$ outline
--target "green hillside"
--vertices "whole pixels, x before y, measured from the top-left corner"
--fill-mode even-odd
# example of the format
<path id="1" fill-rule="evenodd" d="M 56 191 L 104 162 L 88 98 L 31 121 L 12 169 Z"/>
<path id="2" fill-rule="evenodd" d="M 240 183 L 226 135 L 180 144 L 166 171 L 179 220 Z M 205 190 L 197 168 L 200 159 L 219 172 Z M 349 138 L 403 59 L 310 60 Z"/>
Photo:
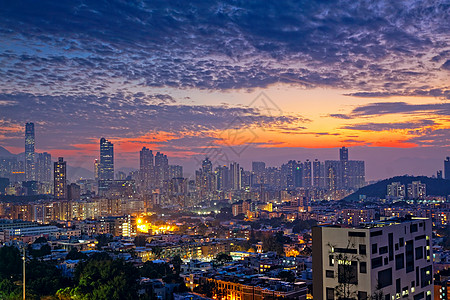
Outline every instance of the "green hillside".
<path id="1" fill-rule="evenodd" d="M 414 181 L 420 181 L 426 184 L 427 195 L 440 196 L 446 196 L 450 195 L 450 180 L 432 178 L 423 176 L 413 177 L 415 176 L 397 176 L 392 178 L 386 179 L 370 185 L 364 187 L 360 189 L 354 193 L 348 196 L 343 199 L 345 201 L 358 201 L 361 195 L 366 195 L 367 198 L 385 198 L 387 189 L 387 185 L 393 182 L 400 182 L 406 186 L 408 184 Z"/>

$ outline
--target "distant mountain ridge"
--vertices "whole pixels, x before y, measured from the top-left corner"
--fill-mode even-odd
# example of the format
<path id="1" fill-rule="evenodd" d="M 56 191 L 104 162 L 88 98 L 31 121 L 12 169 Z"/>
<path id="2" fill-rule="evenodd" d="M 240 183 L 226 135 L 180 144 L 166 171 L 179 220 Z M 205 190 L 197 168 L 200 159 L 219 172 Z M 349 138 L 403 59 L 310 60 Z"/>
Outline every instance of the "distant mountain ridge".
<path id="1" fill-rule="evenodd" d="M 393 182 L 399 182 L 406 186 L 414 181 L 419 181 L 426 184 L 427 195 L 436 196 L 446 196 L 450 195 L 450 180 L 440 179 L 423 176 L 403 176 L 398 176 L 383 180 L 373 184 L 364 187 L 341 200 L 348 201 L 359 201 L 360 195 L 364 195 L 368 198 L 385 198 L 387 191 L 387 186 Z"/>
<path id="2" fill-rule="evenodd" d="M 16 155 L 12 153 L 5 148 L 1 146 L 0 147 L 0 158 L 6 158 L 13 157 Z"/>
<path id="3" fill-rule="evenodd" d="M 72 182 L 74 182 L 79 179 L 81 178 L 86 179 L 93 179 L 94 175 L 93 171 L 91 171 L 85 168 L 81 167 L 77 167 L 69 165 L 67 165 L 67 172 L 68 180 Z M 9 151 L 5 148 L 1 146 L 0 147 L 0 158 L 17 158 L 17 160 L 24 160 L 24 153 L 14 154 Z M 56 159 L 54 156 L 52 159 L 54 162 Z"/>

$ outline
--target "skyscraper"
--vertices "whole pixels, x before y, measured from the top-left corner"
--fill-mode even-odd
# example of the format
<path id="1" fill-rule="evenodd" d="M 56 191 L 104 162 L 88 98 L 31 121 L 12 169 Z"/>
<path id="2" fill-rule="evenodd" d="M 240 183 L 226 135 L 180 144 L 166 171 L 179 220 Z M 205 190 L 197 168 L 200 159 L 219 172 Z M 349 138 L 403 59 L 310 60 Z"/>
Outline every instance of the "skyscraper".
<path id="1" fill-rule="evenodd" d="M 234 162 L 230 164 L 230 174 L 231 188 L 234 190 L 240 190 L 242 186 L 241 177 L 241 169 L 238 163 Z"/>
<path id="2" fill-rule="evenodd" d="M 144 146 L 140 152 L 140 172 L 141 186 L 143 190 L 150 188 L 153 186 L 154 182 L 153 177 L 154 179 L 154 159 L 152 151 L 145 147 Z"/>
<path id="3" fill-rule="evenodd" d="M 25 175 L 26 181 L 32 181 L 36 180 L 35 157 L 35 136 L 34 123 L 26 123 L 25 130 Z"/>
<path id="4" fill-rule="evenodd" d="M 444 162 L 444 178 L 448 180 L 450 180 L 450 157 L 446 157 L 446 160 Z"/>
<path id="5" fill-rule="evenodd" d="M 169 179 L 169 167 L 167 155 L 162 154 L 164 153 L 157 152 L 155 156 L 155 182 L 156 186 L 160 188 L 163 187 L 164 181 Z"/>
<path id="6" fill-rule="evenodd" d="M 51 183 L 51 154 L 45 152 L 43 153 L 37 153 L 36 158 L 35 168 L 36 170 L 36 180 L 42 183 Z"/>
<path id="7" fill-rule="evenodd" d="M 344 147 L 343 146 L 340 150 L 340 160 L 343 161 L 348 161 L 348 148 Z"/>
<path id="8" fill-rule="evenodd" d="M 64 157 L 59 157 L 57 162 L 54 163 L 54 195 L 55 199 L 62 200 L 67 199 L 67 190 L 66 169 L 66 163 L 63 158 Z"/>
<path id="9" fill-rule="evenodd" d="M 114 180 L 114 155 L 113 144 L 109 141 L 104 138 L 100 138 L 100 153 L 99 176 L 99 180 Z"/>
<path id="10" fill-rule="evenodd" d="M 308 158 L 303 164 L 303 186 L 307 188 L 311 187 L 312 185 L 312 173 L 311 162 Z"/>
<path id="11" fill-rule="evenodd" d="M 100 164 L 99 159 L 95 159 L 94 162 L 94 175 L 95 181 L 98 181 L 99 179 L 99 172 Z"/>

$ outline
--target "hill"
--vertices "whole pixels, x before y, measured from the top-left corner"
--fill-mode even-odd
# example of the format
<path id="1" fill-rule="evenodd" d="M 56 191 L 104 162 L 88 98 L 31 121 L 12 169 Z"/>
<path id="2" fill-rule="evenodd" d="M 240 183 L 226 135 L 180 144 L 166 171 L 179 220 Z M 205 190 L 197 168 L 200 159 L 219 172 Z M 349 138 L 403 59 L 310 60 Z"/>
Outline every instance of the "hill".
<path id="1" fill-rule="evenodd" d="M 370 185 L 364 187 L 360 189 L 354 193 L 341 200 L 348 201 L 358 201 L 360 196 L 360 195 L 364 195 L 368 198 L 385 198 L 387 190 L 387 186 L 393 182 L 399 182 L 402 184 L 406 185 L 414 181 L 420 181 L 426 184 L 427 195 L 438 196 L 446 196 L 450 195 L 450 180 L 432 178 L 424 176 L 397 176 L 392 178 L 386 179 Z"/>
<path id="2" fill-rule="evenodd" d="M 9 158 L 15 156 L 14 154 L 9 151 L 5 148 L 1 146 L 0 147 L 0 157 L 5 158 Z"/>

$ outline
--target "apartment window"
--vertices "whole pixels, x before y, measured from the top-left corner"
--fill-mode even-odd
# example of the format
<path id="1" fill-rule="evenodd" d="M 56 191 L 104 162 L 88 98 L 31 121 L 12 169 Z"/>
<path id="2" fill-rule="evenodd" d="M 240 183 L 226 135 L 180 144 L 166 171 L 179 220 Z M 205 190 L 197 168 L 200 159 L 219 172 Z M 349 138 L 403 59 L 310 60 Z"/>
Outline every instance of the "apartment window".
<path id="1" fill-rule="evenodd" d="M 374 231 L 370 233 L 370 237 L 372 237 L 381 236 L 382 234 L 382 230 L 378 230 L 380 231 Z"/>
<path id="2" fill-rule="evenodd" d="M 367 300 L 367 292 L 359 291 L 358 292 L 358 300 Z"/>
<path id="3" fill-rule="evenodd" d="M 389 268 L 378 272 L 378 279 L 379 289 L 384 288 L 389 286 L 392 285 L 392 268 Z"/>
<path id="4" fill-rule="evenodd" d="M 415 250 L 415 259 L 418 260 L 423 258 L 423 247 L 416 247 Z"/>
<path id="5" fill-rule="evenodd" d="M 366 245 L 364 244 L 360 244 L 359 247 L 359 254 L 362 255 L 366 255 Z"/>
<path id="6" fill-rule="evenodd" d="M 329 266 L 334 266 L 334 256 L 333 255 L 329 255 Z"/>
<path id="7" fill-rule="evenodd" d="M 367 273 L 367 263 L 365 262 L 360 262 L 360 273 Z"/>
<path id="8" fill-rule="evenodd" d="M 390 295 L 391 294 L 386 294 L 384 298 L 384 300 L 391 300 Z"/>
<path id="9" fill-rule="evenodd" d="M 401 279 L 399 278 L 397 279 L 396 280 L 396 293 L 401 293 Z"/>
<path id="10" fill-rule="evenodd" d="M 357 254 L 357 249 L 345 248 L 335 248 L 335 252 L 338 253 L 344 253 L 353 254 Z"/>
<path id="11" fill-rule="evenodd" d="M 400 247 L 403 247 L 404 245 L 404 238 L 400 238 L 399 241 Z"/>
<path id="12" fill-rule="evenodd" d="M 357 263 L 356 261 L 352 261 L 350 265 L 344 264 L 340 264 L 338 267 L 338 281 L 339 283 L 350 284 L 358 284 L 358 278 Z"/>
<path id="13" fill-rule="evenodd" d="M 414 249 L 413 240 L 410 240 L 406 242 L 406 250 L 405 248 L 406 254 L 406 273 L 408 273 L 414 271 Z M 415 225 L 417 225 L 416 223 Z"/>
<path id="14" fill-rule="evenodd" d="M 326 277 L 329 278 L 334 278 L 334 271 L 332 270 L 326 270 Z"/>
<path id="15" fill-rule="evenodd" d="M 404 268 L 404 254 L 402 253 L 400 254 L 399 254 L 395 256 L 396 270 L 399 270 Z"/>
<path id="16" fill-rule="evenodd" d="M 419 300 L 424 299 L 424 292 L 422 292 L 414 296 L 414 300 Z"/>
<path id="17" fill-rule="evenodd" d="M 426 266 L 428 267 L 422 268 L 420 269 L 421 275 L 420 273 L 421 281 L 421 286 L 422 288 L 427 286 L 431 284 L 432 278 L 432 273 L 431 271 L 432 267 L 430 266 Z"/>
<path id="18" fill-rule="evenodd" d="M 376 254 L 378 251 L 378 247 L 377 243 L 373 243 L 375 244 L 372 244 L 372 254 Z"/>
<path id="19" fill-rule="evenodd" d="M 352 231 L 348 232 L 348 236 L 351 237 L 365 237 L 366 235 L 366 233 L 364 232 L 350 232 Z"/>
<path id="20" fill-rule="evenodd" d="M 418 231 L 418 225 L 416 224 L 411 224 L 410 231 L 410 233 L 413 233 Z"/>
<path id="21" fill-rule="evenodd" d="M 385 254 L 388 253 L 388 247 L 386 246 L 382 247 L 381 248 L 380 246 L 379 251 L 380 256 L 381 254 Z"/>
<path id="22" fill-rule="evenodd" d="M 376 257 L 378 258 L 373 258 L 371 261 L 372 269 L 374 269 L 382 266 L 382 257 Z"/>
<path id="23" fill-rule="evenodd" d="M 335 298 L 334 288 L 326 288 L 326 300 L 334 300 Z"/>

